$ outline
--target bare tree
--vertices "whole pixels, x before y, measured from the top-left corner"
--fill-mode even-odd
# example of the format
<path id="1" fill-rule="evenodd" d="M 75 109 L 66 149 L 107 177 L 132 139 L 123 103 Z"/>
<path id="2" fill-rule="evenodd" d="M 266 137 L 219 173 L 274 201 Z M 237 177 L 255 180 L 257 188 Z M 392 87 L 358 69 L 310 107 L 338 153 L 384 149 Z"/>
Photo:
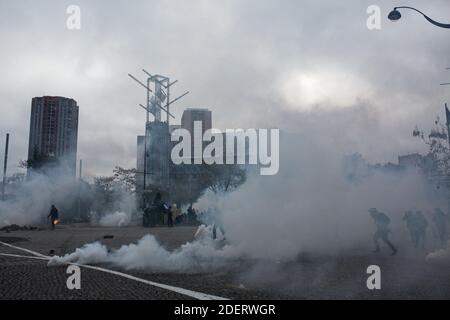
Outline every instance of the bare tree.
<path id="1" fill-rule="evenodd" d="M 421 139 L 428 147 L 428 153 L 424 158 L 425 160 L 422 166 L 422 168 L 427 175 L 428 176 L 440 184 L 442 183 L 448 185 L 450 174 L 450 153 L 448 131 L 446 125 L 442 124 L 438 116 L 434 123 L 434 127 L 430 131 L 429 135 L 425 135 L 424 132 L 419 130 L 417 126 L 415 128 L 412 135 Z"/>

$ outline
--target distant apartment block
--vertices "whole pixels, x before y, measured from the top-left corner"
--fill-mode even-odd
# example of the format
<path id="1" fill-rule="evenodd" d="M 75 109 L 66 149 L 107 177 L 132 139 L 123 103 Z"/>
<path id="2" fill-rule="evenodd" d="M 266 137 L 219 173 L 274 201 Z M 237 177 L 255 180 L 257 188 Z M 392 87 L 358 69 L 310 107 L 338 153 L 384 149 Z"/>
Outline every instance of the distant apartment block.
<path id="1" fill-rule="evenodd" d="M 28 159 L 29 169 L 48 169 L 56 166 L 60 169 L 65 170 L 67 174 L 75 176 L 76 172 L 77 142 L 78 122 L 79 108 L 76 101 L 71 98 L 48 96 L 36 97 L 32 99 L 29 140 Z"/>

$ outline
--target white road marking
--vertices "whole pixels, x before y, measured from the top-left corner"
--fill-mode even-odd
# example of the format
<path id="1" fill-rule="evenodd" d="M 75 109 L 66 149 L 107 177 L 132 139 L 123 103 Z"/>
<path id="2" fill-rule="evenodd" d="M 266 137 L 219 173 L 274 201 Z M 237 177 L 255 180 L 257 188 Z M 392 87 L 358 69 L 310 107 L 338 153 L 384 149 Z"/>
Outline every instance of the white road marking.
<path id="1" fill-rule="evenodd" d="M 116 275 L 132 280 L 171 291 L 194 298 L 200 300 L 229 300 L 229 299 L 213 295 L 203 293 L 182 288 L 159 283 L 140 278 L 127 274 L 121 272 L 103 268 L 89 265 L 85 265 L 76 263 L 65 263 L 68 264 L 75 265 L 86 268 L 104 272 Z M 50 257 L 39 253 L 34 251 L 8 244 L 1 241 L 0 240 L 0 244 L 7 246 L 11 248 L 26 252 L 35 255 L 33 256 L 23 256 L 19 255 L 11 254 L 0 253 L 1 256 L 5 256 L 12 257 L 45 260 L 50 260 Z"/>
<path id="2" fill-rule="evenodd" d="M 49 259 L 45 257 L 31 256 L 27 256 L 14 254 L 0 253 L 0 256 L 12 257 L 19 258 L 24 258 L 35 259 L 39 260 L 48 261 Z"/>
<path id="3" fill-rule="evenodd" d="M 33 251 L 23 248 L 18 247 L 4 242 L 0 241 L 0 244 L 4 245 L 11 248 L 23 251 L 31 254 L 36 256 L 43 257 L 49 257 L 37 252 Z"/>

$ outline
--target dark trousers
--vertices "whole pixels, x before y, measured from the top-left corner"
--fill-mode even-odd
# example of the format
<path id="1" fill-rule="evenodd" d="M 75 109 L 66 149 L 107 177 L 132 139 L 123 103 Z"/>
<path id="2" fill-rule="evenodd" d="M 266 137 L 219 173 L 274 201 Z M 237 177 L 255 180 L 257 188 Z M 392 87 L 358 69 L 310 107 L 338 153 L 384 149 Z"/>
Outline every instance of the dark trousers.
<path id="1" fill-rule="evenodd" d="M 54 230 L 56 225 L 59 218 L 57 217 L 51 217 L 51 227 L 52 225 L 51 229 Z"/>
<path id="2" fill-rule="evenodd" d="M 383 242 L 384 242 L 389 246 L 393 253 L 397 252 L 397 251 L 393 244 L 388 240 L 389 231 L 383 230 L 377 230 L 373 238 L 375 246 L 375 250 L 376 252 L 380 251 L 380 247 L 378 242 L 380 238 Z"/>

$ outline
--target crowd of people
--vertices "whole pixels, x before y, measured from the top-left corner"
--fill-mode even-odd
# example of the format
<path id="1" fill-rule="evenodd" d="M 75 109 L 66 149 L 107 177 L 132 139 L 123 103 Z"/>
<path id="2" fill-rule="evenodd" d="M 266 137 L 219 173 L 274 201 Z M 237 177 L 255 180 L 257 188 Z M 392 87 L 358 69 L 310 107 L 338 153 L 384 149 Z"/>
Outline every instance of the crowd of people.
<path id="1" fill-rule="evenodd" d="M 445 213 L 439 208 L 435 208 L 431 216 L 431 225 L 421 210 L 409 210 L 404 213 L 403 220 L 414 248 L 425 248 L 427 240 L 427 235 L 429 227 L 440 246 L 445 246 L 448 239 L 448 226 L 450 222 L 450 215 Z M 197 223 L 202 214 L 198 215 L 195 209 L 191 206 L 189 206 L 186 213 L 182 212 L 181 208 L 178 208 L 176 204 L 170 205 L 162 201 L 161 193 L 158 193 L 155 197 L 152 205 L 145 208 L 143 218 L 143 225 L 148 227 L 157 225 L 160 218 L 166 216 L 167 226 L 172 227 L 176 224 L 192 224 Z M 384 242 L 391 250 L 392 256 L 399 252 L 390 239 L 391 230 L 390 226 L 391 220 L 388 215 L 374 208 L 368 210 L 374 222 L 376 229 L 373 238 L 375 248 L 374 252 L 380 252 L 380 241 Z M 54 230 L 56 225 L 59 221 L 59 213 L 55 206 L 52 204 L 48 218 L 50 218 L 52 230 Z M 216 230 L 219 228 L 223 235 L 225 232 L 221 223 L 216 218 L 215 221 L 206 221 L 207 224 L 212 224 L 214 237 L 216 239 Z"/>
<path id="2" fill-rule="evenodd" d="M 410 236 L 411 242 L 414 248 L 420 248 L 424 249 L 426 244 L 428 227 L 431 227 L 434 236 L 438 241 L 440 246 L 445 246 L 448 239 L 448 233 L 449 215 L 445 213 L 439 208 L 435 208 L 431 218 L 433 224 L 430 224 L 421 210 L 409 210 L 404 213 L 403 220 Z M 390 248 L 393 255 L 397 253 L 397 249 L 389 238 L 391 232 L 390 225 L 391 219 L 384 213 L 379 211 L 375 208 L 370 208 L 369 212 L 375 224 L 376 228 L 373 238 L 376 253 L 380 251 L 380 240 L 382 241 Z"/>
<path id="3" fill-rule="evenodd" d="M 157 193 L 152 203 L 144 208 L 143 219 L 143 226 L 148 227 L 164 224 L 167 224 L 168 227 L 172 227 L 177 224 L 180 225 L 186 224 L 187 225 L 195 225 L 199 223 L 199 215 L 192 205 L 190 205 L 185 213 L 175 203 L 171 205 L 163 201 L 160 193 Z M 47 217 L 50 221 L 52 230 L 54 230 L 59 221 L 59 212 L 55 205 L 51 205 L 50 212 Z"/>
<path id="4" fill-rule="evenodd" d="M 157 193 L 152 203 L 146 206 L 144 210 L 143 219 L 143 225 L 147 227 L 158 225 L 165 223 L 168 227 L 172 227 L 177 224 L 197 224 L 197 213 L 195 209 L 191 205 L 184 214 L 181 209 L 175 204 L 169 204 L 163 201 L 160 193 Z"/>

